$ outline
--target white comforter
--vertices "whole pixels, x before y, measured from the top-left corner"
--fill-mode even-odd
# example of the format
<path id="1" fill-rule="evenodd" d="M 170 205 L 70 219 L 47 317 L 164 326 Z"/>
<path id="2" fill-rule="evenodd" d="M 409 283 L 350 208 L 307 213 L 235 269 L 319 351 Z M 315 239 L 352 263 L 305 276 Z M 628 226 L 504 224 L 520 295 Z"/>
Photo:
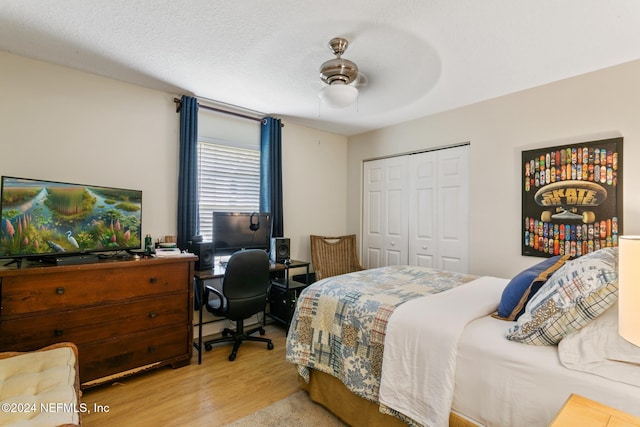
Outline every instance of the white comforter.
<path id="1" fill-rule="evenodd" d="M 456 362 L 458 341 L 466 325 L 473 320 L 491 313 L 495 311 L 503 290 L 509 280 L 490 277 L 482 277 L 467 284 L 444 292 L 410 301 L 397 308 L 389 319 L 385 338 L 382 374 L 380 388 L 380 403 L 401 413 L 426 426 L 447 426 L 454 392 Z"/>
<path id="2" fill-rule="evenodd" d="M 507 340 L 503 334 L 515 322 L 507 322 L 486 316 L 472 322 L 466 326 L 459 342 L 457 354 L 455 391 L 452 412 L 463 416 L 478 425 L 496 427 L 545 427 L 550 425 L 555 416 L 572 393 L 577 394 L 631 414 L 640 417 L 640 388 L 593 374 L 565 368 L 560 362 L 558 347 L 529 345 Z"/>

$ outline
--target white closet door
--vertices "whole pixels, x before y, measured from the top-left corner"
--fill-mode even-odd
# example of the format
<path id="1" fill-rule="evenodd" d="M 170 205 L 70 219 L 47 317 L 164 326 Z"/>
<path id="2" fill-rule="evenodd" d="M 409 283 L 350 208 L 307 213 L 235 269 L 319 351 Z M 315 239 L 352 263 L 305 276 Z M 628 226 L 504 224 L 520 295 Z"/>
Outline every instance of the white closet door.
<path id="1" fill-rule="evenodd" d="M 409 237 L 409 264 L 433 268 L 437 268 L 437 189 L 436 185 L 437 175 L 437 152 L 426 152 L 409 156 Z"/>
<path id="2" fill-rule="evenodd" d="M 408 223 L 407 212 L 408 202 L 407 173 L 408 156 L 402 156 L 391 158 L 364 162 L 363 203 L 363 231 L 362 235 L 363 247 L 362 263 L 364 267 L 371 268 L 391 265 L 408 264 Z"/>
<path id="3" fill-rule="evenodd" d="M 469 211 L 469 174 L 468 155 L 469 145 L 437 151 L 438 161 L 437 170 L 438 228 L 438 259 L 436 268 L 451 271 L 468 273 Z"/>
<path id="4" fill-rule="evenodd" d="M 399 265 L 408 263 L 408 184 L 408 175 L 407 171 L 408 161 L 408 156 L 399 156 L 386 159 L 384 163 L 385 177 L 385 194 L 384 201 L 385 214 L 383 231 L 384 265 Z"/>
<path id="5" fill-rule="evenodd" d="M 385 211 L 383 202 L 384 196 L 384 160 L 378 160 L 364 162 L 363 173 L 363 225 L 362 240 L 363 250 L 361 262 L 364 267 L 369 268 L 377 268 L 385 265 L 383 262 L 383 228 Z"/>
<path id="6" fill-rule="evenodd" d="M 468 271 L 468 196 L 468 145 L 454 148 L 364 162 L 363 199 L 362 265 L 367 268 L 404 264 L 416 265 L 464 273 Z"/>

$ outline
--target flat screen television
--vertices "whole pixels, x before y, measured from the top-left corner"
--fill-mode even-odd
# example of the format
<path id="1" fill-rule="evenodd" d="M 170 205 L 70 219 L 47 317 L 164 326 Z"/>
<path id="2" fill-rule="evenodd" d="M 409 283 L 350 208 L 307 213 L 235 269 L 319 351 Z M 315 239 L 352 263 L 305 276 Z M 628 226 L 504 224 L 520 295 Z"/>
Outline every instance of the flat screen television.
<path id="1" fill-rule="evenodd" d="M 262 249 L 268 251 L 270 248 L 271 226 L 271 214 L 262 212 L 227 212 L 213 211 L 213 222 L 212 237 L 215 256 L 221 256 L 230 255 L 237 251 L 245 249 Z"/>
<path id="2" fill-rule="evenodd" d="M 1 181 L 0 214 L 0 258 L 20 259 L 64 255 L 137 249 L 141 248 L 142 191 L 134 190 L 3 176 Z"/>

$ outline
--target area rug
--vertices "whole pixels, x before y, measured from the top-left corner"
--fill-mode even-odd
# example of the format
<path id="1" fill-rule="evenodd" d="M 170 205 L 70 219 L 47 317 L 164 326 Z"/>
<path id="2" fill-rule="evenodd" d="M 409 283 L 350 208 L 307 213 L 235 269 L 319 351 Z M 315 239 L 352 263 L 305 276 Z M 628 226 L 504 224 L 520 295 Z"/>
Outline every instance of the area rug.
<path id="1" fill-rule="evenodd" d="M 286 427 L 290 426 L 303 427 L 315 427 L 319 426 L 328 427 L 342 427 L 347 426 L 336 417 L 320 405 L 311 401 L 306 392 L 301 390 L 269 406 L 227 425 L 226 427 L 253 427 L 257 426 L 272 427 Z"/>

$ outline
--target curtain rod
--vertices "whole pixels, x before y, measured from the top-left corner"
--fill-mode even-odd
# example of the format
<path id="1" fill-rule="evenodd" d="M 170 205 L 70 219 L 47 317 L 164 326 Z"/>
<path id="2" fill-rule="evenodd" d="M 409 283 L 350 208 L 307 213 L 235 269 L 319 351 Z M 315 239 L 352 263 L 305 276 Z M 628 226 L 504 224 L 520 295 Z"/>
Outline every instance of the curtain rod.
<path id="1" fill-rule="evenodd" d="M 258 118 L 243 114 L 226 110 L 221 109 L 205 105 L 198 103 L 199 108 L 201 108 L 217 112 L 242 118 L 251 120 L 258 121 L 264 124 L 266 121 L 262 118 Z M 180 112 L 181 106 L 182 108 L 182 103 L 180 99 L 174 97 L 174 103 L 176 103 L 176 113 Z M 284 127 L 284 124 L 281 124 L 281 127 Z"/>

